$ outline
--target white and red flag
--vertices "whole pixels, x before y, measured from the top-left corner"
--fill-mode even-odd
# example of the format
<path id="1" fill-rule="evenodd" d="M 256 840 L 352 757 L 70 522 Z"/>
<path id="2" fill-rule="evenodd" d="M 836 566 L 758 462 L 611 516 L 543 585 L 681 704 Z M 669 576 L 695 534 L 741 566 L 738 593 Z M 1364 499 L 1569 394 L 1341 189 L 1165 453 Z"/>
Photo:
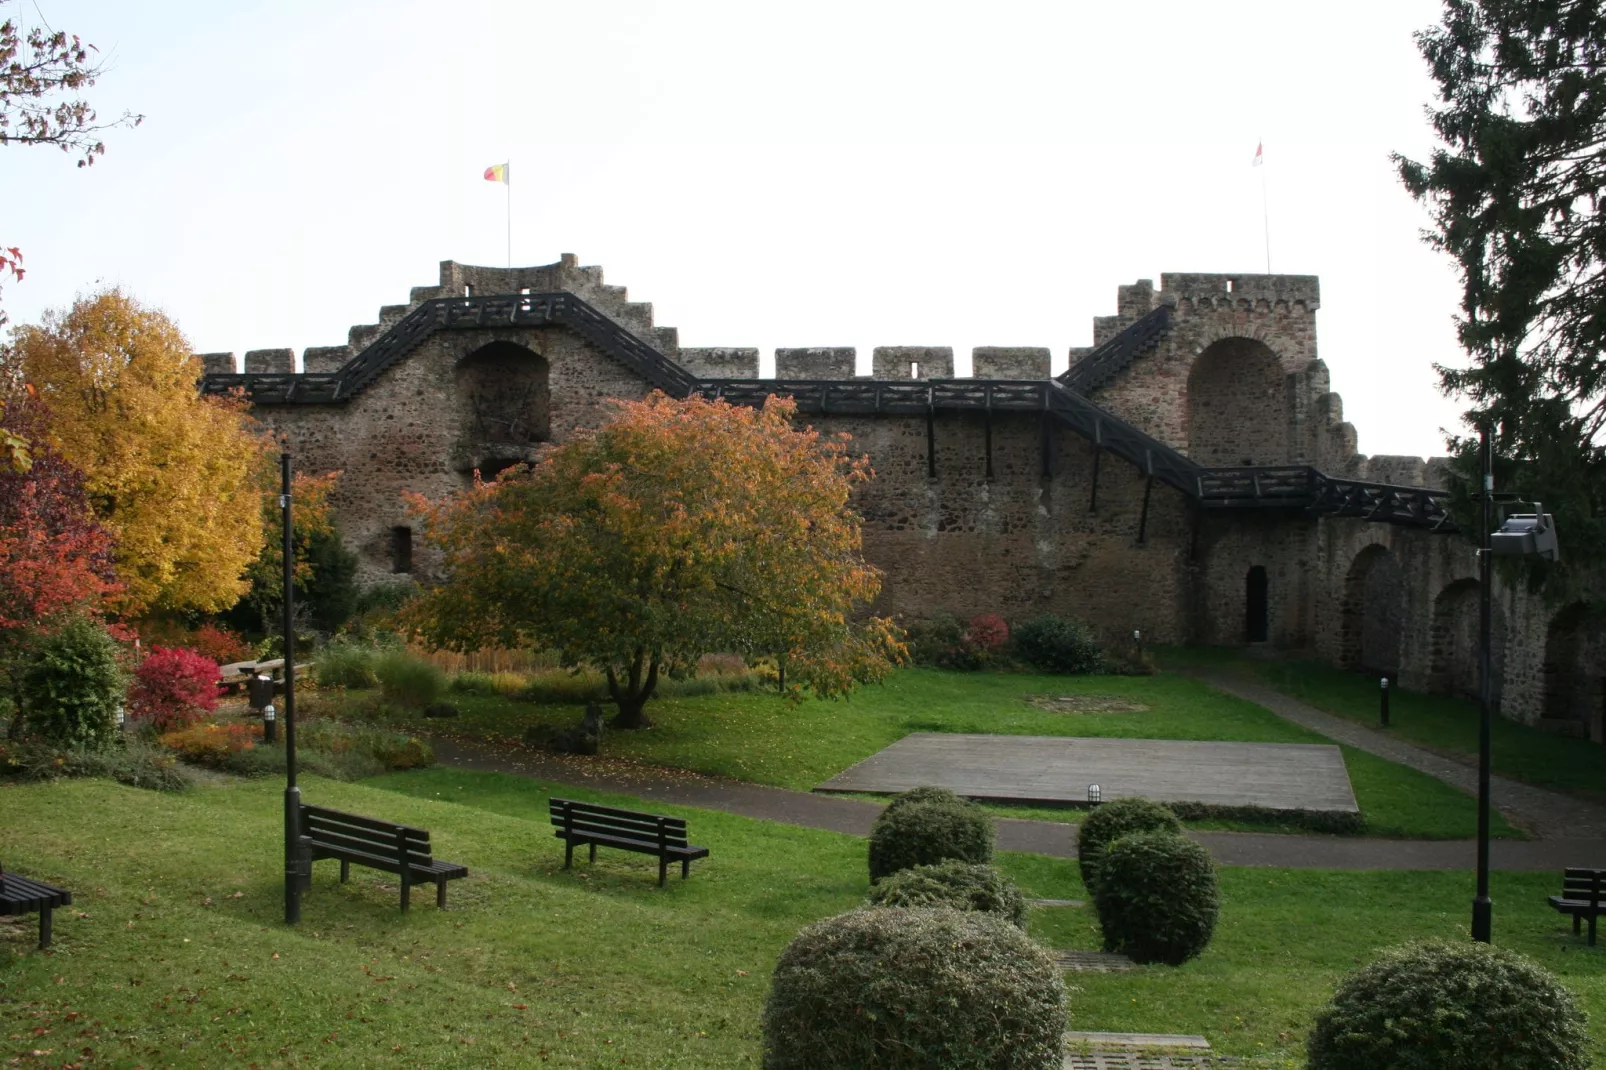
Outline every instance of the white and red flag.
<path id="1" fill-rule="evenodd" d="M 1263 142 L 1258 142 L 1254 156 L 1252 166 L 1262 166 L 1264 161 L 1263 150 Z"/>

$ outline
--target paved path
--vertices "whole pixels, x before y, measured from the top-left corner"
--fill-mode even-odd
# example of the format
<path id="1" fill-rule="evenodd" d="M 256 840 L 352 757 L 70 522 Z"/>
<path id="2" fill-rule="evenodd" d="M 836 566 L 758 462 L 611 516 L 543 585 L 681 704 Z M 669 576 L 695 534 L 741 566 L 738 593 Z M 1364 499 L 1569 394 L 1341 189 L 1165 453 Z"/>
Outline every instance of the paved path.
<path id="1" fill-rule="evenodd" d="M 1181 672 L 1220 691 L 1259 705 L 1282 718 L 1337 741 L 1428 774 L 1470 795 L 1477 796 L 1477 768 L 1403 741 L 1385 733 L 1321 711 L 1242 675 L 1218 670 L 1185 670 Z M 1492 806 L 1514 824 L 1545 840 L 1606 840 L 1606 808 L 1573 797 L 1496 776 L 1491 778 Z"/>
<path id="2" fill-rule="evenodd" d="M 865 836 L 882 806 L 873 802 L 718 779 L 618 761 L 562 756 L 509 744 L 501 746 L 436 737 L 432 743 L 442 764 L 507 773 L 554 784 L 580 786 L 673 804 L 721 811 L 764 820 Z M 1341 837 L 1219 832 L 1190 833 L 1223 865 L 1337 869 L 1470 870 L 1476 858 L 1473 841 L 1409 841 Z M 1606 859 L 1606 839 L 1590 841 L 1495 841 L 1491 846 L 1492 868 L 1513 871 L 1558 871 L 1583 859 Z M 997 820 L 998 848 L 1072 859 L 1076 854 L 1076 826 L 1064 823 L 1006 818 Z"/>

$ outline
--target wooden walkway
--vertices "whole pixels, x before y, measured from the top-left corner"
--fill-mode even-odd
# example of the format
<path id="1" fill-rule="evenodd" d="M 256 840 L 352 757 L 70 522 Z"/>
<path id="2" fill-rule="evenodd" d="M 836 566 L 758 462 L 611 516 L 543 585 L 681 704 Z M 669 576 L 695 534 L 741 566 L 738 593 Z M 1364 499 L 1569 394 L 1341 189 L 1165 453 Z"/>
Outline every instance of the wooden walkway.
<path id="1" fill-rule="evenodd" d="M 1339 747 L 1331 745 L 1287 744 L 913 733 L 814 789 L 823 792 L 897 793 L 922 785 L 942 786 L 971 798 L 1018 802 L 1087 803 L 1089 785 L 1099 785 L 1103 801 L 1129 796 L 1142 796 L 1166 802 L 1192 802 L 1221 807 L 1256 806 L 1270 809 L 1357 812 L 1358 808 Z"/>

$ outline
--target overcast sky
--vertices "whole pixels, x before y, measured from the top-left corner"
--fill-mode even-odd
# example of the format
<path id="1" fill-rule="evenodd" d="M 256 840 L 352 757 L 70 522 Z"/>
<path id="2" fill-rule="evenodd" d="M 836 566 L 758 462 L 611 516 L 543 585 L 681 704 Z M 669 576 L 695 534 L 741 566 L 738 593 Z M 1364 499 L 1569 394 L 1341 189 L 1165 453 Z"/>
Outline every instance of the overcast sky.
<path id="1" fill-rule="evenodd" d="M 1091 343 L 1091 316 L 1114 313 L 1116 285 L 1169 272 L 1264 272 L 1262 176 L 1250 161 L 1264 139 L 1272 270 L 1321 276 L 1320 350 L 1367 454 L 1438 454 L 1461 406 L 1438 395 L 1432 364 L 1460 359 L 1451 324 L 1459 289 L 1446 260 L 1419 242 L 1426 216 L 1397 183 L 1389 153 L 1424 154 L 1432 143 L 1423 110 L 1433 91 L 1411 36 L 1439 17 L 1432 0 L 1367 0 L 1341 5 L 1266 0 L 990 3 L 552 2 L 168 2 L 10 0 L 0 10 L 76 32 L 110 54 L 113 68 L 89 95 L 104 117 L 127 109 L 147 116 L 141 128 L 107 134 L 107 156 L 86 170 L 54 150 L 7 147 L 0 162 L 4 244 L 23 247 L 28 278 L 5 288 L 5 307 L 21 323 L 98 286 L 115 283 L 173 315 L 199 352 L 343 344 L 347 329 L 436 279 L 441 259 L 502 266 L 507 258 L 504 190 L 480 177 L 489 164 L 511 160 L 512 261 L 544 264 L 573 251 L 695 345 L 775 346 L 856 345 L 865 370 L 875 345 L 953 345 L 965 370 L 972 345 L 1049 345 L 1061 369 L 1069 347 Z"/>

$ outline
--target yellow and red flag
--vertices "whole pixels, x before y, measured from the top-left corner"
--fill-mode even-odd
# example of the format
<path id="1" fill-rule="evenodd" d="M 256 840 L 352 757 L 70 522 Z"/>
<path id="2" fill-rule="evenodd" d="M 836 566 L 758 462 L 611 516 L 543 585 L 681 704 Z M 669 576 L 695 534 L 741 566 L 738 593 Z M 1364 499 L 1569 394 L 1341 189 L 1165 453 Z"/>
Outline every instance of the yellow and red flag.
<path id="1" fill-rule="evenodd" d="M 510 186 L 509 169 L 509 163 L 489 166 L 484 172 L 483 178 L 488 181 L 499 182 Z"/>

